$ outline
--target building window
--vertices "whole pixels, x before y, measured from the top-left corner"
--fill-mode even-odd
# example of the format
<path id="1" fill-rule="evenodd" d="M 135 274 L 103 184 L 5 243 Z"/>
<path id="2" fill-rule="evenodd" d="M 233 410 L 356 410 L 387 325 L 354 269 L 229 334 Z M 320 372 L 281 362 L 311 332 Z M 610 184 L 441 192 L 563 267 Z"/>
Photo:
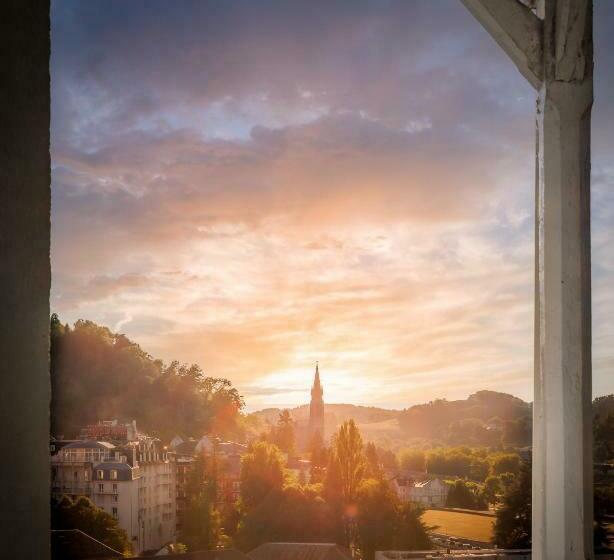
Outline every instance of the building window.
<path id="1" fill-rule="evenodd" d="M 118 501 L 118 496 L 119 495 L 115 494 L 113 496 L 113 501 L 116 502 Z"/>
<path id="2" fill-rule="evenodd" d="M 118 489 L 118 485 L 117 484 L 113 484 L 113 492 L 116 493 L 117 493 Z"/>
<path id="3" fill-rule="evenodd" d="M 84 480 L 89 481 L 89 470 L 86 469 L 84 472 Z"/>
<path id="4" fill-rule="evenodd" d="M 112 510 L 112 515 L 116 520 L 118 516 L 118 511 L 117 507 L 113 507 Z"/>
<path id="5" fill-rule="evenodd" d="M 110 477 L 112 480 L 116 480 L 117 478 L 117 470 L 113 469 L 110 472 Z"/>
<path id="6" fill-rule="evenodd" d="M 98 484 L 98 491 L 99 493 L 103 493 L 104 491 L 104 484 Z"/>
<path id="7" fill-rule="evenodd" d="M 97 470 L 97 478 L 100 480 L 104 479 L 104 471 L 102 470 Z"/>

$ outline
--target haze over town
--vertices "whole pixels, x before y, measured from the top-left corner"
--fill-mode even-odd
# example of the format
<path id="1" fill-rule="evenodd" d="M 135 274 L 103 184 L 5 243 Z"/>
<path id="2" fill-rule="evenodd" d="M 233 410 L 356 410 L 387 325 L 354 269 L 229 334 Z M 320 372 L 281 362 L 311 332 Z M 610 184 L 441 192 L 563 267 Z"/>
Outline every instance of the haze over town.
<path id="1" fill-rule="evenodd" d="M 304 404 L 315 361 L 319 359 L 328 402 L 348 402 L 398 408 L 440 397 L 463 398 L 479 389 L 496 389 L 532 400 L 533 208 L 534 92 L 487 35 L 456 0 L 330 3 L 318 8 L 309 3 L 233 2 L 208 11 L 205 3 L 188 4 L 183 11 L 163 11 L 164 4 L 55 2 L 52 15 L 53 309 L 68 323 L 84 317 L 127 334 L 155 357 L 200 363 L 207 374 L 231 379 L 251 409 Z M 603 124 L 614 115 L 614 43 L 606 31 L 614 26 L 614 5 L 603 0 L 595 2 L 597 76 L 593 125 L 593 223 L 594 395 L 614 392 L 614 172 L 611 160 L 614 136 Z"/>

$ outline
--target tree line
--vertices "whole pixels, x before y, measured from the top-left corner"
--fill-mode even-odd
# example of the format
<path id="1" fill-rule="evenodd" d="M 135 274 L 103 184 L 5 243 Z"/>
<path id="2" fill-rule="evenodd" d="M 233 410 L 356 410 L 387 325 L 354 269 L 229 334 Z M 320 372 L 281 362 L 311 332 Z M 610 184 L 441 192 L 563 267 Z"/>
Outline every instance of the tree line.
<path id="1" fill-rule="evenodd" d="M 108 328 L 87 320 L 77 320 L 72 327 L 61 322 L 55 313 L 51 318 L 51 345 L 50 354 L 52 395 L 51 410 L 51 433 L 55 436 L 76 437 L 83 426 L 104 419 L 135 419 L 142 430 L 167 442 L 177 433 L 186 435 L 216 433 L 228 437 L 243 438 L 245 431 L 244 416 L 240 413 L 244 405 L 243 399 L 228 379 L 207 376 L 197 364 L 181 364 L 176 361 L 166 364 L 154 358 L 123 334 L 114 333 Z"/>
<path id="2" fill-rule="evenodd" d="M 213 548 L 223 542 L 247 551 L 265 542 L 334 542 L 360 552 L 366 560 L 373 558 L 376 550 L 395 549 L 427 549 L 431 547 L 428 530 L 421 519 L 421 510 L 406 503 L 401 503 L 385 477 L 372 444 L 364 444 L 360 432 L 352 419 L 341 425 L 327 449 L 316 435 L 311 445 L 312 470 L 309 481 L 292 480 L 286 468 L 285 458 L 277 444 L 265 438 L 252 443 L 242 460 L 241 473 L 241 497 L 235 506 L 219 507 L 209 488 L 214 488 L 215 459 L 204 459 L 192 473 L 192 479 L 199 489 L 191 493 L 188 515 L 199 521 L 194 524 L 189 522 L 180 538 L 193 551 L 201 547 Z M 287 425 L 287 416 L 281 416 L 274 436 L 278 438 L 281 428 Z"/>

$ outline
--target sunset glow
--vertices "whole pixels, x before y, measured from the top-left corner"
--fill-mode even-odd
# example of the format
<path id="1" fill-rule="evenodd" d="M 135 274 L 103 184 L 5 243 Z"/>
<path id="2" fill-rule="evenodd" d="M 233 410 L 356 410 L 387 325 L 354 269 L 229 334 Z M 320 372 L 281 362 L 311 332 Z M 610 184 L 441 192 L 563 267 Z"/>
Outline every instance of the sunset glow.
<path id="1" fill-rule="evenodd" d="M 293 3 L 231 2 L 207 11 L 207 3 L 186 3 L 186 9 L 162 18 L 164 3 L 53 3 L 52 107 L 53 269 L 52 308 L 66 323 L 85 317 L 128 335 L 156 358 L 199 363 L 208 375 L 228 377 L 246 399 L 247 409 L 305 404 L 318 359 L 327 401 L 401 408 L 438 398 L 462 398 L 479 389 L 494 389 L 532 400 L 533 304 L 534 91 L 457 0 L 394 2 Z M 614 136 L 602 123 L 613 117 L 614 47 L 605 32 L 614 25 L 614 5 L 596 1 L 596 56 L 601 62 L 594 114 L 593 191 L 594 393 L 614 392 L 614 167 L 611 160 Z"/>

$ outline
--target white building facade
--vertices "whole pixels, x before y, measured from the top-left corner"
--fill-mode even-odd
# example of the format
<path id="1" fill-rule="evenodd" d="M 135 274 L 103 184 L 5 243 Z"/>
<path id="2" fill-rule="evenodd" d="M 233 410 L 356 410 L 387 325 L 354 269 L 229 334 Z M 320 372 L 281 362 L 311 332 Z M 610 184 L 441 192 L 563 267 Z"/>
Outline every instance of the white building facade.
<path id="1" fill-rule="evenodd" d="M 119 526 L 126 531 L 134 553 L 159 549 L 164 545 L 175 541 L 176 520 L 175 473 L 175 463 L 170 461 L 165 449 L 161 448 L 158 440 L 140 435 L 137 440 L 118 445 L 103 441 L 85 440 L 75 441 L 63 447 L 51 458 L 52 472 L 51 491 L 54 498 L 59 499 L 65 495 L 73 499 L 86 495 L 97 506 L 116 518 Z"/>
<path id="2" fill-rule="evenodd" d="M 405 477 L 396 477 L 392 479 L 392 486 L 400 501 L 419 504 L 425 507 L 444 507 L 446 502 L 449 491 L 449 486 L 439 478 L 435 478 L 422 481 L 415 481 L 414 479 Z"/>

